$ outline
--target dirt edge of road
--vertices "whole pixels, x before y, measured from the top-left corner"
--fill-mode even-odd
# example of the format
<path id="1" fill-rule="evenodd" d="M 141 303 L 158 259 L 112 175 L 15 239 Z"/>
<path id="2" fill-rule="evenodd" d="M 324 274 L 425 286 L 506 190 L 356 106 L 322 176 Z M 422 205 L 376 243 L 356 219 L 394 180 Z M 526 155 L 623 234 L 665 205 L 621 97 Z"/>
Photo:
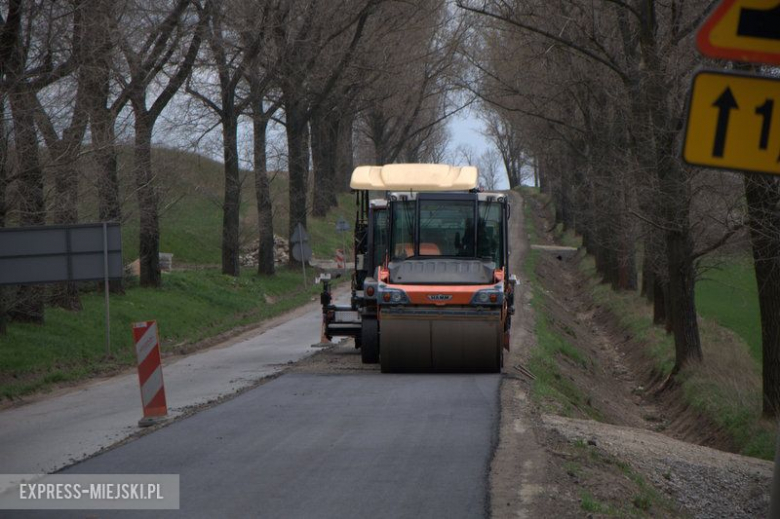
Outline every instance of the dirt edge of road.
<path id="1" fill-rule="evenodd" d="M 563 255 L 555 251 L 538 251 L 533 281 L 523 279 L 522 299 L 513 327 L 513 351 L 505 364 L 502 397 L 501 434 L 491 471 L 492 515 L 496 517 L 591 517 L 608 516 L 671 517 L 759 517 L 767 515 L 773 464 L 681 441 L 685 439 L 722 447 L 729 447 L 720 432 L 690 409 L 670 405 L 668 400 L 654 400 L 642 387 L 653 374 L 640 355 L 629 355 L 620 347 L 625 340 L 610 323 L 603 309 L 595 309 L 577 265 L 580 254 Z M 538 319 L 544 319 L 545 332 L 577 349 L 558 351 L 552 360 L 555 368 L 549 387 L 527 368 L 537 347 Z M 536 201 L 525 198 L 535 228 L 534 244 L 553 245 L 546 209 Z M 521 257 L 528 257 L 527 232 L 513 228 L 513 237 L 521 238 Z M 672 422 L 693 424 L 686 430 L 663 426 Z"/>

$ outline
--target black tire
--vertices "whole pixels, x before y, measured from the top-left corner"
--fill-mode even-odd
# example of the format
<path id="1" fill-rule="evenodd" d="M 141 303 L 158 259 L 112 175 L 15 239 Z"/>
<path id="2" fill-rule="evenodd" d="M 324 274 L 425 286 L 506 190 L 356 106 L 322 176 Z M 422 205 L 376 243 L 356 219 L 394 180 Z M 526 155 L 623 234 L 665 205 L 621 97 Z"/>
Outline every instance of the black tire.
<path id="1" fill-rule="evenodd" d="M 376 318 L 364 318 L 362 322 L 361 339 L 361 359 L 363 364 L 375 364 L 379 362 L 379 332 L 378 323 Z"/>

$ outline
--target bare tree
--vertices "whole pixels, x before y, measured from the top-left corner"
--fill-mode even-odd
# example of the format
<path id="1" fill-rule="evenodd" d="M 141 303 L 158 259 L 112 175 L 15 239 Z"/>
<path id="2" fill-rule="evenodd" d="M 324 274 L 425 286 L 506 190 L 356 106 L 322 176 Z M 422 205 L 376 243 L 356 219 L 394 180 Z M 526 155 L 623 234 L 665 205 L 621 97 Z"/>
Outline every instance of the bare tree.
<path id="1" fill-rule="evenodd" d="M 87 97 L 91 146 L 98 168 L 99 217 L 101 221 L 112 222 L 120 222 L 122 217 L 118 174 L 115 127 L 118 115 L 127 103 L 128 98 L 123 94 L 121 85 L 115 89 L 113 78 L 117 74 L 122 84 L 121 71 L 115 70 L 114 61 L 116 49 L 114 39 L 118 25 L 118 5 L 111 0 L 96 0 L 85 20 L 86 31 L 90 36 L 90 71 L 85 78 L 85 87 L 89 93 Z M 121 285 L 112 282 L 112 290 L 122 290 Z"/>
<path id="2" fill-rule="evenodd" d="M 309 178 L 309 123 L 314 115 L 326 105 L 326 101 L 351 62 L 363 36 L 366 23 L 378 0 L 343 0 L 338 8 L 315 1 L 292 2 L 297 13 L 296 21 L 274 27 L 274 43 L 280 54 L 280 66 L 277 78 L 282 94 L 287 140 L 289 179 L 289 236 L 298 224 L 306 225 L 308 212 L 307 193 Z"/>
<path id="3" fill-rule="evenodd" d="M 454 77 L 461 72 L 457 55 L 465 33 L 464 18 L 453 17 L 449 11 L 448 3 L 440 0 L 430 0 L 415 6 L 402 6 L 395 16 L 399 25 L 383 37 L 373 56 L 378 74 L 364 94 L 367 109 L 363 111 L 361 123 L 362 133 L 373 145 L 376 164 L 384 164 L 398 161 L 417 162 L 427 139 L 441 137 L 441 128 L 448 117 L 465 108 L 471 101 L 457 99 Z M 392 53 L 385 52 L 388 47 L 397 50 Z M 407 7 L 410 12 L 404 12 L 402 7 Z"/>
<path id="4" fill-rule="evenodd" d="M 47 150 L 46 169 L 50 169 L 54 179 L 55 202 L 53 206 L 53 221 L 58 224 L 74 224 L 78 222 L 78 201 L 79 179 L 78 161 L 88 122 L 87 102 L 90 93 L 88 87 L 88 76 L 91 72 L 93 62 L 88 24 L 85 19 L 95 1 L 85 0 L 74 10 L 74 24 L 73 47 L 77 71 L 74 78 L 68 78 L 62 88 L 66 93 L 72 91 L 75 81 L 75 92 L 73 96 L 69 119 L 60 136 L 57 130 L 54 117 L 48 113 L 36 94 L 32 99 L 36 106 L 35 116 L 38 128 L 43 137 Z M 54 287 L 51 299 L 53 304 L 69 310 L 81 310 L 81 304 L 76 284 L 71 282 Z M 62 91 L 55 96 L 53 110 L 58 113 L 70 101 Z"/>
<path id="5" fill-rule="evenodd" d="M 258 217 L 258 275 L 273 275 L 275 271 L 274 258 L 274 242 L 273 209 L 268 172 L 267 141 L 268 125 L 280 108 L 280 101 L 273 82 L 275 72 L 278 67 L 277 56 L 264 60 L 258 55 L 246 72 L 246 80 L 249 85 L 249 101 L 253 130 L 253 159 L 256 202 Z M 277 11 L 274 23 L 283 23 L 287 13 L 283 11 Z M 272 90 L 276 95 L 271 97 Z"/>
<path id="6" fill-rule="evenodd" d="M 222 250 L 222 273 L 238 277 L 240 273 L 239 257 L 240 247 L 239 231 L 240 219 L 241 184 L 238 148 L 238 126 L 239 118 L 248 101 L 238 98 L 238 88 L 264 41 L 266 25 L 277 6 L 264 2 L 220 2 L 206 0 L 203 13 L 207 20 L 207 37 L 209 54 L 206 64 L 216 73 L 217 86 L 204 85 L 211 91 L 203 91 L 195 87 L 190 80 L 186 91 L 199 100 L 218 117 L 222 130 L 225 187 L 223 205 Z"/>
<path id="7" fill-rule="evenodd" d="M 159 197 L 157 184 L 152 172 L 152 138 L 155 124 L 165 108 L 189 76 L 199 51 L 206 18 L 190 8 L 193 0 L 177 0 L 166 6 L 155 2 L 135 12 L 132 21 L 126 17 L 120 45 L 129 73 L 129 81 L 124 91 L 133 109 L 135 130 L 134 163 L 136 178 L 136 192 L 138 199 L 140 223 L 139 232 L 140 282 L 142 286 L 160 287 L 161 281 L 159 258 Z M 152 85 L 159 87 L 159 95 L 148 100 L 149 90 Z M 160 76 L 168 77 L 158 84 Z M 174 67 L 168 67 L 172 62 L 178 62 Z"/>
<path id="8" fill-rule="evenodd" d="M 16 0 L 9 3 L 9 10 L 4 22 L 1 46 L 3 80 L 2 87 L 8 96 L 13 124 L 14 154 L 16 158 L 16 182 L 19 204 L 19 224 L 24 225 L 41 225 L 45 223 L 46 213 L 44 194 L 44 177 L 35 122 L 35 115 L 37 107 L 36 93 L 67 75 L 73 69 L 75 61 L 72 47 L 68 45 L 62 46 L 54 35 L 61 31 L 70 36 L 68 44 L 72 44 L 77 31 L 79 9 L 64 5 L 46 6 Z M 42 323 L 44 318 L 42 293 L 40 287 L 22 286 L 17 292 L 11 316 L 19 320 Z"/>
<path id="9" fill-rule="evenodd" d="M 697 60 L 684 45 L 714 2 L 602 2 L 587 6 L 578 2 L 470 2 L 458 1 L 460 7 L 483 18 L 488 26 L 486 42 L 513 46 L 512 52 L 502 48 L 495 66 L 483 67 L 485 82 L 494 86 L 488 102 L 533 119 L 544 128 L 544 141 L 535 145 L 543 189 L 547 187 L 556 199 L 557 218 L 567 227 L 580 227 L 577 217 L 591 215 L 591 227 L 597 229 L 589 243 L 597 245 L 603 258 L 596 262 L 617 288 L 631 289 L 636 286 L 634 234 L 637 214 L 663 234 L 665 275 L 656 279 L 668 281 L 663 289 L 676 345 L 676 373 L 687 363 L 702 359 L 694 297 L 695 261 L 734 234 L 732 229 L 724 229 L 721 237 L 709 243 L 695 243 L 696 224 L 692 220 L 693 172 L 681 163 L 676 153 L 687 82 Z M 622 150 L 629 161 L 625 170 L 636 174 L 637 184 L 603 158 L 608 156 L 616 165 L 626 160 L 613 150 Z M 588 179 L 576 164 L 584 158 L 593 160 Z M 528 70 L 542 81 L 519 80 L 517 70 Z M 638 183 L 647 189 L 636 206 Z M 584 183 L 593 189 L 572 191 L 571 186 Z M 578 202 L 588 204 L 588 211 L 575 211 Z M 658 204 L 643 204 L 647 200 L 659 200 Z M 514 61 L 514 70 L 503 66 Z"/>
<path id="10" fill-rule="evenodd" d="M 478 163 L 478 159 L 475 148 L 469 144 L 459 144 L 453 151 L 453 163 L 455 164 L 476 166 Z"/>
<path id="11" fill-rule="evenodd" d="M 523 176 L 524 167 L 527 163 L 525 144 L 522 140 L 520 131 L 517 125 L 511 123 L 511 113 L 486 104 L 482 117 L 486 125 L 485 135 L 493 142 L 501 156 L 508 180 L 510 189 L 522 185 L 525 180 Z"/>
<path id="12" fill-rule="evenodd" d="M 500 169 L 500 155 L 495 149 L 488 149 L 481 154 L 477 162 L 479 170 L 479 184 L 482 189 L 490 191 L 497 190 L 502 176 Z"/>

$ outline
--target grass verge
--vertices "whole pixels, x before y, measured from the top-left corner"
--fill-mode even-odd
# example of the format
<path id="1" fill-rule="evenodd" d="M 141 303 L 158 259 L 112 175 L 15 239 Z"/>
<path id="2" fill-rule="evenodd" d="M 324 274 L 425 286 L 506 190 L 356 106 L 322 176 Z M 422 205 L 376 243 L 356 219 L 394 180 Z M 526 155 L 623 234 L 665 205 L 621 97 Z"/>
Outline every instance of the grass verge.
<path id="1" fill-rule="evenodd" d="M 125 295 L 111 295 L 112 356 L 106 357 L 104 334 L 104 310 L 102 293 L 85 293 L 82 299 L 84 309 L 77 314 L 59 309 L 46 309 L 46 325 L 16 324 L 10 325 L 7 336 L 0 336 L 0 397 L 11 398 L 50 388 L 53 384 L 80 380 L 92 376 L 121 369 L 135 364 L 130 323 L 147 320 L 158 320 L 163 352 L 183 352 L 195 343 L 234 328 L 279 315 L 309 301 L 319 290 L 318 286 L 303 288 L 300 272 L 282 269 L 274 277 L 261 277 L 247 273 L 238 278 L 223 275 L 215 269 L 165 274 L 163 287 L 158 290 L 129 286 Z"/>
<path id="2" fill-rule="evenodd" d="M 594 419 L 600 419 L 599 413 L 587 403 L 587 395 L 567 378 L 561 375 L 557 361 L 560 356 L 564 356 L 581 365 L 586 365 L 588 361 L 581 352 L 571 344 L 564 334 L 560 333 L 543 308 L 545 295 L 537 276 L 536 270 L 540 252 L 529 248 L 523 266 L 525 277 L 532 287 L 531 305 L 535 312 L 536 320 L 535 324 L 536 346 L 531 352 L 528 369 L 536 376 L 533 385 L 532 396 L 543 405 L 565 416 L 574 416 L 574 409 Z M 525 229 L 530 243 L 538 242 L 538 235 L 529 201 L 530 197 L 539 197 L 538 190 L 530 187 L 523 187 L 524 203 Z"/>

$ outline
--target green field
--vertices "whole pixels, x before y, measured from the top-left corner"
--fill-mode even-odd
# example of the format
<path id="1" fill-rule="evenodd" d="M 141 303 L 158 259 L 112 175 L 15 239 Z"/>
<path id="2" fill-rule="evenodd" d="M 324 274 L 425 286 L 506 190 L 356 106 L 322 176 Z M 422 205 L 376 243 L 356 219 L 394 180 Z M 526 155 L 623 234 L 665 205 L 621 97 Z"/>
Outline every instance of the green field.
<path id="1" fill-rule="evenodd" d="M 762 345 L 760 315 L 757 286 L 751 257 L 730 258 L 714 268 L 706 270 L 696 285 L 696 306 L 699 314 L 737 333 L 748 345 L 752 356 L 760 364 L 762 360 L 761 349 Z"/>

